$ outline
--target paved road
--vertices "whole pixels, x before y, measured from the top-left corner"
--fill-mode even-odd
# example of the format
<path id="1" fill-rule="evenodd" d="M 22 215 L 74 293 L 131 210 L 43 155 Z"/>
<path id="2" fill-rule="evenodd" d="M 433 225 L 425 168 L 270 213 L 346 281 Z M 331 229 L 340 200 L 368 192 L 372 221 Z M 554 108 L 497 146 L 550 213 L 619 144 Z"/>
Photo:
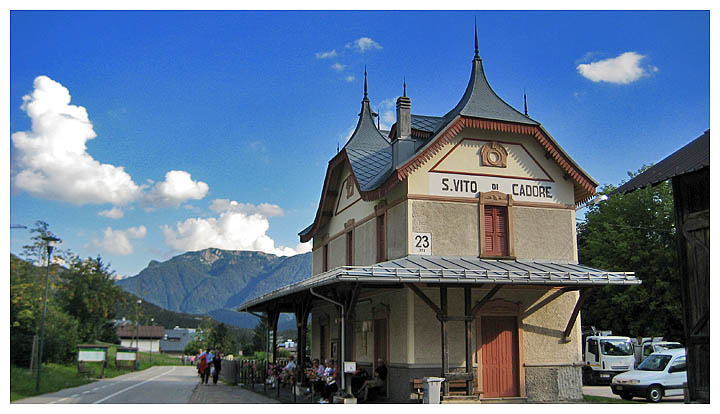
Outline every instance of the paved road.
<path id="1" fill-rule="evenodd" d="M 617 399 L 621 398 L 617 395 L 613 394 L 611 389 L 609 385 L 599 386 L 583 386 L 583 394 L 587 395 L 610 398 Z M 660 403 L 666 402 L 681 403 L 684 401 L 682 396 L 675 397 L 664 397 Z M 639 398 L 635 398 L 634 401 L 640 402 L 645 400 Z"/>
<path id="2" fill-rule="evenodd" d="M 166 403 L 188 403 L 199 380 L 195 368 L 188 366 L 156 366 L 140 372 L 132 373 L 109 379 L 104 379 L 85 385 L 39 396 L 16 401 L 13 403 L 56 404 L 101 404 Z"/>
<path id="3" fill-rule="evenodd" d="M 216 385 L 200 385 L 195 366 L 157 366 L 137 373 L 131 373 L 110 379 L 104 379 L 85 385 L 35 397 L 15 401 L 13 404 L 186 404 L 241 404 L 245 403 L 256 404 L 279 403 L 279 402 L 237 386 L 230 386 L 220 382 Z"/>

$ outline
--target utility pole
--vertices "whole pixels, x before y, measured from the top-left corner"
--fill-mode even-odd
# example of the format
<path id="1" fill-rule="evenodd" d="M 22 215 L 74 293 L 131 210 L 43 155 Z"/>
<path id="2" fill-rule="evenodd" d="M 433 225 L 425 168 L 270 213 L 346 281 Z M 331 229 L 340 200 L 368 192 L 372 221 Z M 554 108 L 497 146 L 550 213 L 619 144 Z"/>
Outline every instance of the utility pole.
<path id="1" fill-rule="evenodd" d="M 40 330 L 37 370 L 36 387 L 36 392 L 40 392 L 41 372 L 41 367 L 43 350 L 44 340 L 45 324 L 47 305 L 47 299 L 49 287 L 49 272 L 51 255 L 55 244 L 61 240 L 46 233 L 42 238 L 46 243 L 47 256 L 46 277 L 45 291 L 43 299 L 43 309 Z"/>

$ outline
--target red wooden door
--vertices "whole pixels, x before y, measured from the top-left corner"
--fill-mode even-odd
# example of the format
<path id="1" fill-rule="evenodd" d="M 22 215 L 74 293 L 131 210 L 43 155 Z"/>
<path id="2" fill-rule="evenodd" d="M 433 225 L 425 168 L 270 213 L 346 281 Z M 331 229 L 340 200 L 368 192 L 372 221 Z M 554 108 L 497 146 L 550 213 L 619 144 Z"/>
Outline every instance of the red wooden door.
<path id="1" fill-rule="evenodd" d="M 492 256 L 508 256 L 507 208 L 496 206 L 485 206 L 484 210 L 485 238 L 485 255 Z"/>
<path id="2" fill-rule="evenodd" d="M 482 349 L 482 388 L 484 397 L 508 397 L 519 396 L 518 344 L 517 323 L 516 318 L 511 316 L 496 317 L 481 317 L 481 339 Z"/>

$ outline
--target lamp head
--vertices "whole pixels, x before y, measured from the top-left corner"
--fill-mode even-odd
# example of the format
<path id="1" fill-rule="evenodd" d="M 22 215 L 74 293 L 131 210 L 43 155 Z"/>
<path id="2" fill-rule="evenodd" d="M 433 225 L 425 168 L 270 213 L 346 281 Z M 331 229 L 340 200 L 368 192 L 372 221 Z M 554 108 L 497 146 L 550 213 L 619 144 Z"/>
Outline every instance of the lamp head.
<path id="1" fill-rule="evenodd" d="M 49 256 L 51 254 L 53 250 L 55 245 L 61 240 L 49 234 L 45 234 L 47 235 L 42 236 L 42 240 L 44 240 L 46 244 L 46 248 Z"/>

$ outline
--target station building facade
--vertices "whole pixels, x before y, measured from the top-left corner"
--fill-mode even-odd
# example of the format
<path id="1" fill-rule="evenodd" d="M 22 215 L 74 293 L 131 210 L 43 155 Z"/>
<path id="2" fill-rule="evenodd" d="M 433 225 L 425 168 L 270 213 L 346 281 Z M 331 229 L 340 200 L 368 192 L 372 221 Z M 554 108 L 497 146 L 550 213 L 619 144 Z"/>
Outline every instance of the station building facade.
<path id="1" fill-rule="evenodd" d="M 397 102 L 397 120 L 389 132 L 377 129 L 367 90 L 367 75 L 359 120 L 353 135 L 328 165 L 319 206 L 313 223 L 299 234 L 302 242 L 312 241 L 312 277 L 242 304 L 239 311 L 262 312 L 276 322 L 278 312 L 295 312 L 300 333 L 312 322 L 312 337 L 299 336 L 300 344 L 311 343 L 311 358 L 351 361 L 371 372 L 379 357 L 386 361 L 389 371 L 387 395 L 390 401 L 403 402 L 410 398 L 414 378 L 444 376 L 443 399 L 514 399 L 524 402 L 582 400 L 580 310 L 583 289 L 609 284 L 639 284 L 633 273 L 594 269 L 578 264 L 575 219 L 576 208 L 594 197 L 597 183 L 573 161 L 541 124 L 507 104 L 490 88 L 476 45 L 468 86 L 459 103 L 442 117 L 411 114 L 411 101 L 405 90 Z"/>

